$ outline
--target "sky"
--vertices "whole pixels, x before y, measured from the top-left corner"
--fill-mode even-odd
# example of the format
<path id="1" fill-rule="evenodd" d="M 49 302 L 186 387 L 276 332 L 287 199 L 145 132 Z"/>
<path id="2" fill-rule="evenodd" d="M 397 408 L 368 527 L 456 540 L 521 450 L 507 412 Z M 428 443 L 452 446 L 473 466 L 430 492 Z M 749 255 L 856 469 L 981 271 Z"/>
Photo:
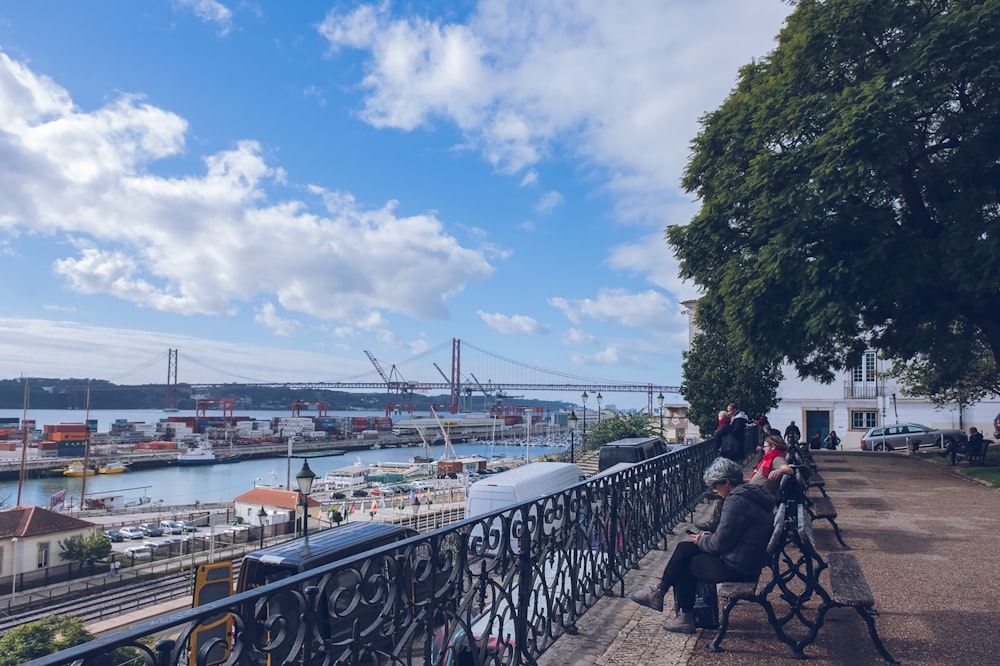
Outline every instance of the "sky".
<path id="1" fill-rule="evenodd" d="M 769 53 L 791 7 L 781 0 L 643 0 L 555 2 L 524 0 L 287 3 L 234 0 L 0 2 L 0 276 L 5 286 L 0 318 L 0 377 L 87 377 L 128 384 L 166 381 L 168 349 L 178 349 L 178 379 L 181 383 L 379 381 L 366 350 L 387 369 L 399 365 L 412 381 L 440 381 L 429 359 L 449 356 L 453 337 L 502 361 L 489 380 L 556 383 L 584 380 L 678 386 L 689 333 L 682 301 L 698 296 L 695 286 L 681 281 L 663 230 L 691 220 L 698 202 L 679 185 L 700 117 L 719 106 L 735 85 L 740 67 Z M 640 407 L 644 396 L 605 396 L 606 406 Z"/>

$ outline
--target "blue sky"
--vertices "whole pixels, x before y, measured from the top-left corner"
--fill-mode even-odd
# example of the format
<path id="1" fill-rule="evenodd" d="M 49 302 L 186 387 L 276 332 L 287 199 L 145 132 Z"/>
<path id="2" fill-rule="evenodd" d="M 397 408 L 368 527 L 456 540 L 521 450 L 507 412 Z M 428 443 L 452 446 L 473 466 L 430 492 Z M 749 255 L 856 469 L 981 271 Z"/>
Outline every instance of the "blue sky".
<path id="1" fill-rule="evenodd" d="M 363 351 L 370 350 L 388 369 L 457 338 L 505 359 L 583 379 L 678 385 L 688 326 L 680 302 L 697 294 L 679 279 L 662 231 L 691 219 L 697 205 L 678 185 L 700 115 L 718 106 L 734 85 L 739 67 L 769 52 L 791 7 L 777 0 L 701 0 L 402 2 L 59 1 L 0 3 L 0 277 L 6 286 L 0 318 L 0 377 L 94 377 L 121 383 L 163 382 L 168 348 L 179 349 L 179 381 L 327 381 L 376 376 Z M 409 369 L 413 380 L 438 381 L 432 364 Z M 640 407 L 644 399 L 623 394 L 604 403 Z M 500 376 L 494 380 L 545 382 L 542 376 Z"/>

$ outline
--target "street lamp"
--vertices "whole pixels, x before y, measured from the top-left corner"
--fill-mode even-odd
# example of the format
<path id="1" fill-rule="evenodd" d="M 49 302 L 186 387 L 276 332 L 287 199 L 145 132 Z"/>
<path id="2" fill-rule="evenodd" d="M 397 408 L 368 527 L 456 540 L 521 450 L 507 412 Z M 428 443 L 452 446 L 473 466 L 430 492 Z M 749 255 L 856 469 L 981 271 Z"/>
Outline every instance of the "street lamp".
<path id="1" fill-rule="evenodd" d="M 657 397 L 657 401 L 659 406 L 660 432 L 661 439 L 664 439 L 663 407 L 664 399 L 662 392 L 660 392 Z"/>
<path id="2" fill-rule="evenodd" d="M 308 534 L 308 499 L 311 493 L 313 482 L 316 476 L 309 466 L 307 460 L 303 460 L 303 465 L 299 472 L 296 474 L 296 478 L 303 507 L 303 531 L 305 539 L 304 544 L 304 548 L 307 553 L 309 549 Z"/>
<path id="3" fill-rule="evenodd" d="M 531 463 L 530 452 L 530 440 L 531 422 L 531 418 L 533 413 L 533 409 L 526 409 L 524 412 L 526 420 L 526 462 Z"/>
<path id="4" fill-rule="evenodd" d="M 570 451 L 571 455 L 571 463 L 575 462 L 574 454 L 575 450 L 575 430 L 577 426 L 578 420 L 574 410 L 571 410 L 571 412 L 567 419 L 568 424 L 571 434 L 571 447 Z"/>
<path id="5" fill-rule="evenodd" d="M 581 453 L 585 452 L 586 448 L 586 434 L 587 426 L 586 422 L 587 412 L 587 408 L 586 404 L 589 396 L 585 390 L 581 395 L 583 407 L 583 423 L 582 430 Z"/>
<path id="6" fill-rule="evenodd" d="M 600 392 L 599 392 L 596 397 L 597 404 L 598 408 L 598 421 L 600 424 L 601 416 L 601 407 L 603 398 Z"/>
<path id="7" fill-rule="evenodd" d="M 257 513 L 259 521 L 258 519 L 260 530 L 260 548 L 263 549 L 264 543 L 264 522 L 268 514 L 262 505 Z"/>

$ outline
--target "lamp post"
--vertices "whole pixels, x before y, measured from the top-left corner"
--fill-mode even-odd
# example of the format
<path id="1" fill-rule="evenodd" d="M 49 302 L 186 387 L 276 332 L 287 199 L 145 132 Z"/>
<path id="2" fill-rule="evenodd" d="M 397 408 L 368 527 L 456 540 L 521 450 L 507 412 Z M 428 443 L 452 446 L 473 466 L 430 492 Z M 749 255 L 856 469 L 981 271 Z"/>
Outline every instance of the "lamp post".
<path id="1" fill-rule="evenodd" d="M 258 521 L 260 529 L 260 548 L 263 549 L 264 543 L 264 521 L 268 515 L 266 511 L 262 505 L 257 513 L 258 517 Z"/>
<path id="2" fill-rule="evenodd" d="M 571 457 L 571 463 L 575 462 L 575 430 L 577 426 L 578 420 L 574 410 L 571 410 L 571 412 L 567 419 L 567 420 L 571 435 L 571 445 L 570 449 Z"/>
<path id="3" fill-rule="evenodd" d="M 310 468 L 307 460 L 303 460 L 303 465 L 299 472 L 296 474 L 296 478 L 303 507 L 303 517 L 304 551 L 309 552 L 308 529 L 308 499 L 311 493 L 312 486 L 316 475 Z"/>
<path id="4" fill-rule="evenodd" d="M 657 396 L 657 400 L 659 407 L 660 433 L 661 439 L 664 439 L 664 432 L 663 409 L 664 397 L 661 391 Z"/>
<path id="5" fill-rule="evenodd" d="M 581 440 L 581 453 L 583 454 L 586 450 L 586 434 L 587 426 L 586 422 L 587 412 L 587 401 L 589 396 L 585 390 L 581 395 L 583 407 L 583 420 Z"/>
<path id="6" fill-rule="evenodd" d="M 11 592 L 11 605 L 14 604 L 16 597 L 16 588 L 18 563 L 17 554 L 17 549 L 19 538 L 17 537 L 11 537 L 12 547 L 12 569 Z"/>
<path id="7" fill-rule="evenodd" d="M 600 392 L 596 395 L 598 418 L 598 424 L 601 420 L 601 410 L 602 402 L 603 398 Z"/>
<path id="8" fill-rule="evenodd" d="M 526 422 L 526 462 L 531 463 L 530 452 L 530 440 L 531 422 L 531 418 L 533 413 L 533 409 L 527 409 L 524 411 Z"/>

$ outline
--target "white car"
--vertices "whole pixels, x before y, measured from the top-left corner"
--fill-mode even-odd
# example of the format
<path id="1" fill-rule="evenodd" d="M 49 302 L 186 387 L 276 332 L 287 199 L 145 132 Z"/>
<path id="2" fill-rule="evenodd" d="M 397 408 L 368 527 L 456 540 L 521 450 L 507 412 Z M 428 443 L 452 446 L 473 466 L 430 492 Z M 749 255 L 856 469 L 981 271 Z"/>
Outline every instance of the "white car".
<path id="1" fill-rule="evenodd" d="M 146 547 L 136 547 L 130 546 L 123 551 L 123 555 L 137 559 L 152 559 L 152 551 Z"/>
<path id="2" fill-rule="evenodd" d="M 185 530 L 184 524 L 178 521 L 166 519 L 160 522 L 159 525 L 164 534 L 182 534 Z"/>
<path id="3" fill-rule="evenodd" d="M 146 535 L 138 527 L 128 526 L 120 529 L 119 532 L 125 540 L 144 539 Z"/>

